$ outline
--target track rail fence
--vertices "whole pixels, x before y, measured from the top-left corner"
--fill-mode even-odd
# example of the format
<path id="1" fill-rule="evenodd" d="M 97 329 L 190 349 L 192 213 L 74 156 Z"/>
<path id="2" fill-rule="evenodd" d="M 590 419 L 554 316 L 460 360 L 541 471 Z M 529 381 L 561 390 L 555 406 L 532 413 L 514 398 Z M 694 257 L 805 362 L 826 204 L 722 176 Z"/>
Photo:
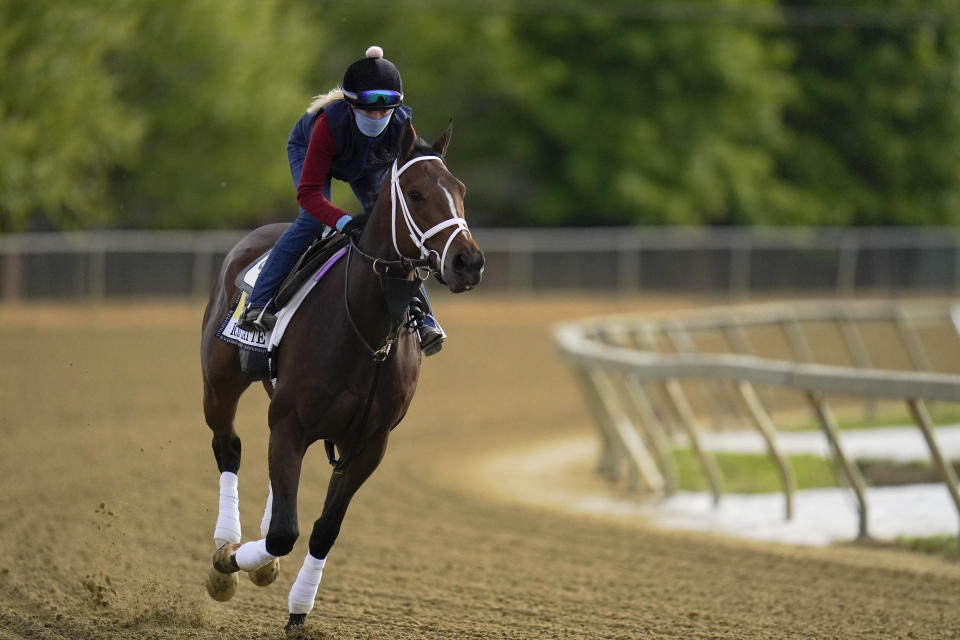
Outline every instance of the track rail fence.
<path id="1" fill-rule="evenodd" d="M 613 316 L 566 323 L 555 328 L 554 338 L 561 355 L 571 366 L 597 426 L 601 444 L 598 471 L 616 481 L 625 469 L 627 486 L 669 495 L 678 489 L 672 447 L 678 433 L 686 438 L 709 484 L 716 505 L 724 494 L 724 480 L 714 456 L 703 446 L 701 432 L 709 426 L 703 417 L 731 416 L 739 424 L 748 423 L 760 433 L 780 475 L 787 519 L 792 518 L 796 482 L 788 461 L 776 442 L 776 407 L 792 396 L 794 413 L 805 404 L 824 433 L 842 481 L 854 495 L 859 516 L 859 537 L 868 537 L 866 483 L 854 460 L 845 452 L 831 404 L 859 402 L 870 415 L 880 400 L 904 402 L 929 449 L 931 464 L 945 484 L 960 515 L 960 499 L 955 472 L 938 445 L 929 403 L 960 403 L 960 374 L 933 371 L 930 343 L 939 359 L 952 360 L 960 347 L 957 337 L 960 308 L 943 303 L 813 301 L 809 302 L 723 307 L 684 314 Z M 754 344 L 773 344 L 774 338 L 780 341 L 780 356 L 758 357 Z M 877 367 L 875 361 L 890 360 L 893 349 L 899 354 L 899 370 Z"/>
<path id="2" fill-rule="evenodd" d="M 511 229 L 479 228 L 472 230 L 487 256 L 483 290 L 522 293 L 550 290 L 688 295 L 712 294 L 738 298 L 795 291 L 813 295 L 872 295 L 902 292 L 939 294 L 960 292 L 960 230 L 953 228 L 899 228 L 893 229 L 648 227 L 642 228 Z M 246 233 L 241 231 L 116 231 L 0 234 L 0 301 L 61 298 L 95 301 L 127 297 L 205 298 L 227 252 Z"/>

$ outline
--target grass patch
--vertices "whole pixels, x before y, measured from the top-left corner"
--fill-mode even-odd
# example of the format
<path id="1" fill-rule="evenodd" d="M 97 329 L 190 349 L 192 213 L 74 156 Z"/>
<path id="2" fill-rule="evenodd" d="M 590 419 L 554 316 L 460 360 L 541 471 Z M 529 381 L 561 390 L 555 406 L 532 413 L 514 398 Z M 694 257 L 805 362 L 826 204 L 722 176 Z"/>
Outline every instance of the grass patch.
<path id="1" fill-rule="evenodd" d="M 916 552 L 934 555 L 938 555 L 955 560 L 958 556 L 958 539 L 956 535 L 936 535 L 938 536 L 920 537 L 909 537 L 899 536 L 894 542 L 894 546 Z"/>
<path id="2" fill-rule="evenodd" d="M 916 425 L 912 416 L 904 407 L 890 405 L 885 407 L 878 407 L 877 413 L 871 416 L 865 416 L 863 410 L 846 408 L 838 408 L 834 411 L 839 430 L 859 430 L 877 428 Z M 960 423 L 960 405 L 952 404 L 938 403 L 928 407 L 933 424 L 942 426 Z M 785 430 L 795 431 L 812 430 L 820 430 L 820 424 L 812 418 L 802 418 L 796 422 L 783 426 Z"/>
<path id="3" fill-rule="evenodd" d="M 720 468 L 725 492 L 746 494 L 778 492 L 783 489 L 779 470 L 772 458 L 764 454 L 714 452 L 713 456 Z M 919 461 L 899 462 L 887 460 L 862 459 L 857 461 L 857 465 L 868 486 L 890 486 L 941 482 L 939 476 L 929 463 Z M 787 457 L 789 467 L 794 476 L 796 490 L 837 486 L 837 480 L 832 461 L 810 454 L 798 454 Z M 676 468 L 678 489 L 690 491 L 706 491 L 709 487 L 707 479 L 703 473 L 697 457 L 691 449 L 674 449 L 673 456 Z M 960 461 L 955 460 L 950 463 L 960 476 Z"/>
<path id="4" fill-rule="evenodd" d="M 782 485 L 778 468 L 770 457 L 764 455 L 716 452 L 713 455 L 719 465 L 723 479 L 724 491 L 731 493 L 765 493 L 782 491 Z M 788 457 L 788 464 L 794 475 L 796 488 L 801 489 L 828 487 L 837 485 L 830 461 L 813 455 L 802 454 Z M 690 449 L 677 449 L 673 451 L 676 468 L 678 486 L 681 490 L 694 491 L 704 491 L 708 489 L 708 482 L 702 471 L 696 455 Z"/>

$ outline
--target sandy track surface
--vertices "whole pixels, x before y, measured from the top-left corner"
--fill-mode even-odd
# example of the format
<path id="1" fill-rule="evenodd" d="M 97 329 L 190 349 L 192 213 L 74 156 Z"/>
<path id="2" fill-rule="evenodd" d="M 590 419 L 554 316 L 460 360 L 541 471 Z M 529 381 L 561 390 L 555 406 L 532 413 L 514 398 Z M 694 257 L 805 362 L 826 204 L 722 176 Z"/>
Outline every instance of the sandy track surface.
<path id="1" fill-rule="evenodd" d="M 636 309 L 629 301 L 496 300 L 478 296 L 437 299 L 438 314 L 452 336 L 443 353 L 425 362 L 420 390 L 408 417 L 394 435 L 385 461 L 355 499 L 327 565 L 314 612 L 308 617 L 305 638 L 960 638 L 960 565 L 933 558 L 871 549 L 802 549 L 659 531 L 632 520 L 573 517 L 533 504 L 523 470 L 497 467 L 504 454 L 524 465 L 517 452 L 593 432 L 572 379 L 554 354 L 547 329 L 555 321 L 594 313 Z M 307 548 L 303 534 L 275 584 L 262 590 L 243 578 L 235 599 L 219 604 L 207 597 L 202 581 L 212 552 L 218 477 L 201 411 L 198 357 L 200 307 L 139 305 L 102 308 L 29 307 L 0 309 L 0 569 L 0 640 L 23 638 L 283 638 L 287 592 Z M 261 390 L 253 388 L 242 403 L 238 424 L 245 456 L 240 475 L 241 514 L 247 540 L 257 534 L 266 492 L 266 403 Z M 321 447 L 308 452 L 300 493 L 301 530 L 307 532 L 320 509 L 329 472 Z M 603 485 L 590 471 L 595 451 L 585 449 L 582 466 L 537 479 L 543 489 L 594 490 Z"/>

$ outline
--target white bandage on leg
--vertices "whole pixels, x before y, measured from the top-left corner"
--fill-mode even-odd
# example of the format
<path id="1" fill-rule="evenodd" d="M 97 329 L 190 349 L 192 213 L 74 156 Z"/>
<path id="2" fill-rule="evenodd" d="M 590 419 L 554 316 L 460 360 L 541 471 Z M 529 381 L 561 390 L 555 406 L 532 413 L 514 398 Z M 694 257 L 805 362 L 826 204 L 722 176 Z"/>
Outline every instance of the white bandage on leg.
<path id="1" fill-rule="evenodd" d="M 323 568 L 327 559 L 317 559 L 308 553 L 291 589 L 288 599 L 289 613 L 294 614 L 307 614 L 312 610 L 319 584 L 321 580 Z"/>
<path id="2" fill-rule="evenodd" d="M 219 511 L 217 523 L 213 536 L 218 549 L 228 542 L 237 543 L 241 541 L 241 528 L 239 514 L 238 476 L 231 472 L 222 472 L 220 478 Z"/>
<path id="3" fill-rule="evenodd" d="M 272 505 L 273 499 L 272 484 L 270 482 L 268 496 L 263 516 L 260 527 L 261 537 L 265 538 L 269 530 L 272 512 Z"/>
<path id="4" fill-rule="evenodd" d="M 258 569 L 272 561 L 277 557 L 269 553 L 266 549 L 266 539 L 259 539 L 261 540 L 252 541 L 245 543 L 238 549 L 235 555 L 235 559 L 238 567 L 242 570 L 250 571 Z"/>

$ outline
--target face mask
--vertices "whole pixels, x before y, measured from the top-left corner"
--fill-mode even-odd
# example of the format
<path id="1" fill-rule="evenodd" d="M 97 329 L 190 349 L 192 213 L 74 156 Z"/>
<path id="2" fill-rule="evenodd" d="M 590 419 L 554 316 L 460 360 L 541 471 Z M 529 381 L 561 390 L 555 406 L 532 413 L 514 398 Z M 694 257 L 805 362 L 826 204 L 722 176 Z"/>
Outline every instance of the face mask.
<path id="1" fill-rule="evenodd" d="M 381 134 L 385 129 L 391 120 L 393 109 L 388 110 L 387 115 L 380 119 L 374 119 L 361 114 L 358 110 L 354 109 L 355 120 L 360 131 L 367 137 L 375 137 Z"/>

